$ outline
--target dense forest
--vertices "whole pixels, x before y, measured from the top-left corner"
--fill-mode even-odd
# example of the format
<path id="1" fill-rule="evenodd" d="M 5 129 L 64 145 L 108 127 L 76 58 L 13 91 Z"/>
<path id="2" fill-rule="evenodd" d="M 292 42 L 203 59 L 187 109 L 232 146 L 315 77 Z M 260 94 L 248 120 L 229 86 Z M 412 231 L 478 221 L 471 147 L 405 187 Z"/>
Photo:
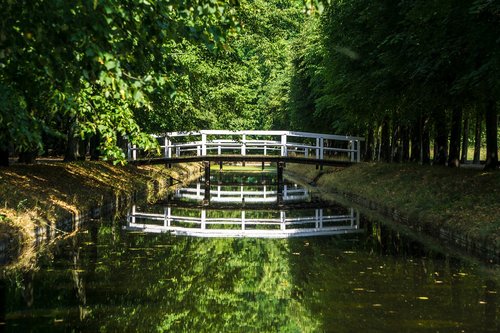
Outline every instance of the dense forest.
<path id="1" fill-rule="evenodd" d="M 39 155 L 61 155 L 68 161 L 92 157 L 122 162 L 125 156 L 121 148 L 126 141 L 153 150 L 156 144 L 147 134 L 178 130 L 215 129 L 289 129 L 365 136 L 365 159 L 399 162 L 409 161 L 455 166 L 466 161 L 469 147 L 474 147 L 474 162 L 479 162 L 481 146 L 486 145 L 486 168 L 498 167 L 498 105 L 500 93 L 499 50 L 500 2 L 488 0 L 461 1 L 455 0 L 344 1 L 264 0 L 124 0 L 83 0 L 72 2 L 60 0 L 13 1 L 0 0 L 0 165 L 9 165 L 9 156 L 30 163 Z"/>

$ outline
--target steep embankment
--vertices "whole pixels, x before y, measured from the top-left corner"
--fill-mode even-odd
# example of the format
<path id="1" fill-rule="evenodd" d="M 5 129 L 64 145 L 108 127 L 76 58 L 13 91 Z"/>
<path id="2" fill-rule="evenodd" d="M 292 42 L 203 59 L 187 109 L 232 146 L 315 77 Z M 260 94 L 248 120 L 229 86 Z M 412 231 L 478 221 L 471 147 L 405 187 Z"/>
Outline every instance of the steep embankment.
<path id="1" fill-rule="evenodd" d="M 34 243 L 34 238 L 51 238 L 56 234 L 55 230 L 61 223 L 75 226 L 80 219 L 97 215 L 103 211 L 117 206 L 127 201 L 136 193 L 147 195 L 160 194 L 166 190 L 166 178 L 170 176 L 177 179 L 186 179 L 198 172 L 200 167 L 196 164 L 183 165 L 170 169 L 157 166 L 136 167 L 132 166 L 116 166 L 103 162 L 82 162 L 70 163 L 52 162 L 33 165 L 14 165 L 8 168 L 0 168 L 0 251 L 4 256 L 6 251 L 19 253 Z M 6 258 L 0 258 L 5 263 Z"/>
<path id="2" fill-rule="evenodd" d="M 393 220 L 410 226 L 415 229 L 455 244 L 472 254 L 498 262 L 500 247 L 500 172 L 485 172 L 481 170 L 454 169 L 406 164 L 386 164 L 365 163 L 344 169 L 325 168 L 322 172 L 310 166 L 287 166 L 288 171 L 308 182 L 312 182 L 325 194 L 341 196 L 369 210 L 375 211 Z"/>

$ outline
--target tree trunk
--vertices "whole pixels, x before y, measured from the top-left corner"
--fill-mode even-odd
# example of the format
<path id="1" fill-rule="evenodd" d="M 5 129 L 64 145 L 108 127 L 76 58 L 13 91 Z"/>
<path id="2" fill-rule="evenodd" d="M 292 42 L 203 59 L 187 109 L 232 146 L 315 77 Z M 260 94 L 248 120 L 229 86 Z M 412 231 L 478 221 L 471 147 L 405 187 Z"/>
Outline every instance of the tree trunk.
<path id="1" fill-rule="evenodd" d="M 391 162 L 401 163 L 402 159 L 401 135 L 401 129 L 402 127 L 399 123 L 395 128 L 392 138 L 391 160 Z"/>
<path id="2" fill-rule="evenodd" d="M 3 166 L 8 167 L 9 165 L 9 150 L 7 149 L 0 149 L 0 166 Z"/>
<path id="3" fill-rule="evenodd" d="M 446 124 L 446 115 L 444 110 L 440 110 L 436 112 L 435 125 L 436 134 L 435 141 L 435 151 L 436 153 L 434 157 L 434 165 L 445 165 L 447 160 L 448 142 L 448 132 Z"/>
<path id="4" fill-rule="evenodd" d="M 468 144 L 469 138 L 469 115 L 467 114 L 466 113 L 463 124 L 462 145 L 461 160 L 459 162 L 463 164 L 467 162 L 468 158 L 468 152 L 469 142 Z"/>
<path id="5" fill-rule="evenodd" d="M 77 138 L 73 137 L 71 136 L 73 135 L 68 134 L 67 142 L 64 157 L 64 161 L 67 162 L 76 161 L 78 158 L 78 142 Z"/>
<path id="6" fill-rule="evenodd" d="M 366 145 L 364 160 L 366 162 L 373 161 L 374 149 L 374 132 L 373 127 L 369 125 L 369 129 L 368 129 Z"/>
<path id="7" fill-rule="evenodd" d="M 90 139 L 90 160 L 94 161 L 98 161 L 100 157 L 100 152 L 99 148 L 100 140 L 100 135 L 98 134 L 94 134 Z"/>
<path id="8" fill-rule="evenodd" d="M 448 164 L 449 167 L 459 167 L 460 163 L 460 145 L 461 141 L 462 108 L 457 106 L 453 108 L 452 113 L 451 131 L 450 138 L 450 142 Z"/>
<path id="9" fill-rule="evenodd" d="M 67 136 L 66 147 L 64 155 L 64 161 L 67 162 L 76 161 L 78 157 L 78 140 L 75 136 L 76 122 L 74 119 L 70 119 L 68 128 Z"/>
<path id="10" fill-rule="evenodd" d="M 87 139 L 83 140 L 79 139 L 78 142 L 78 154 L 77 159 L 81 161 L 85 161 L 87 153 L 88 146 L 89 144 L 89 140 Z"/>
<path id="11" fill-rule="evenodd" d="M 36 159 L 37 153 L 36 151 L 23 151 L 25 152 L 20 152 L 19 155 L 18 161 L 19 163 L 32 164 L 34 163 Z"/>
<path id="12" fill-rule="evenodd" d="M 473 162 L 475 164 L 479 164 L 480 162 L 481 141 L 482 131 L 482 123 L 483 119 L 482 118 L 482 114 L 478 109 L 477 112 L 476 117 L 475 136 L 475 140 Z"/>
<path id="13" fill-rule="evenodd" d="M 421 151 L 421 147 L 422 141 L 421 143 L 422 133 L 422 117 L 419 117 L 418 121 L 416 121 L 413 125 L 411 133 L 411 152 L 410 161 L 413 162 L 418 162 L 420 161 Z"/>
<path id="14" fill-rule="evenodd" d="M 420 163 L 423 164 L 427 165 L 431 163 L 430 156 L 430 127 L 429 118 L 423 118 L 422 121 L 423 127 L 422 131 L 421 146 L 421 154 Z"/>
<path id="15" fill-rule="evenodd" d="M 389 121 L 387 117 L 384 117 L 383 123 L 382 123 L 381 144 L 381 160 L 385 162 L 390 162 L 391 157 L 390 140 Z"/>
<path id="16" fill-rule="evenodd" d="M 410 140 L 409 129 L 407 125 L 406 125 L 402 127 L 401 137 L 402 143 L 402 162 L 408 162 L 410 159 Z"/>
<path id="17" fill-rule="evenodd" d="M 494 169 L 498 166 L 498 139 L 497 135 L 498 129 L 498 117 L 497 113 L 496 102 L 492 100 L 488 100 L 486 107 L 486 140 L 487 154 L 485 166 L 485 170 L 489 170 Z"/>

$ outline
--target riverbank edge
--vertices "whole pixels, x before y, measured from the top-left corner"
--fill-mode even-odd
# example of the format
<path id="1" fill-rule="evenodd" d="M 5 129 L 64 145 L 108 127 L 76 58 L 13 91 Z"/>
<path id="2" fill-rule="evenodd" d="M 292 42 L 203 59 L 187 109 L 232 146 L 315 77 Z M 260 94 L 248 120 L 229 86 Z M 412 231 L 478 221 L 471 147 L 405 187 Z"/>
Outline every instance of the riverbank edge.
<path id="1" fill-rule="evenodd" d="M 71 236 L 80 229 L 82 225 L 90 220 L 121 213 L 134 200 L 140 200 L 152 202 L 170 192 L 181 185 L 186 184 L 200 176 L 202 170 L 199 163 L 186 163 L 168 168 L 161 166 L 148 166 L 146 171 L 143 167 L 125 168 L 120 168 L 120 172 L 125 172 L 128 176 L 126 178 L 128 183 L 118 187 L 108 184 L 105 189 L 97 186 L 94 197 L 90 198 L 77 197 L 73 205 L 80 206 L 86 206 L 89 202 L 99 202 L 81 210 L 61 209 L 55 217 L 39 216 L 35 213 L 29 214 L 12 210 L 8 213 L 3 212 L 0 222 L 0 258 L 9 257 L 8 263 L 1 269 L 27 269 L 35 256 L 38 248 L 42 245 L 63 237 Z M 23 207 L 24 211 L 32 209 L 38 211 L 48 209 L 49 207 L 38 206 L 36 207 Z M 133 177 L 139 174 L 144 182 L 139 187 Z M 32 222 L 27 225 L 20 225 L 19 221 L 25 221 L 30 217 L 34 218 Z M 169 176 L 177 182 L 170 186 Z M 136 188 L 133 190 L 124 190 L 124 188 Z M 62 231 L 61 229 L 72 230 L 71 232 Z M 130 170 L 142 170 L 137 173 Z M 89 164 L 94 162 L 83 162 Z"/>
<path id="2" fill-rule="evenodd" d="M 470 235 L 466 235 L 447 226 L 436 226 L 430 221 L 412 218 L 409 213 L 387 205 L 382 203 L 383 199 L 379 200 L 375 200 L 367 198 L 361 194 L 347 191 L 335 187 L 322 184 L 321 179 L 336 177 L 335 173 L 325 173 L 320 170 L 313 172 L 302 172 L 304 170 L 286 166 L 285 175 L 292 180 L 318 190 L 321 195 L 328 200 L 339 202 L 343 204 L 352 203 L 360 207 L 363 212 L 371 216 L 377 218 L 409 228 L 410 232 L 414 233 L 418 236 L 422 235 L 434 240 L 439 244 L 463 254 L 470 256 L 484 263 L 496 265 L 500 264 L 500 248 L 489 240 L 481 237 Z"/>

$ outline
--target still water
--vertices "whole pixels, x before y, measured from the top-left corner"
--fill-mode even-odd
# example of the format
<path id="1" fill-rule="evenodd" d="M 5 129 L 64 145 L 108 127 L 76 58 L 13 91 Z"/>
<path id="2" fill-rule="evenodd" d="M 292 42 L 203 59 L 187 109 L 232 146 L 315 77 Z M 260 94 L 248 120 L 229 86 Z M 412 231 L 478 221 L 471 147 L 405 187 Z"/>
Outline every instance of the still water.
<path id="1" fill-rule="evenodd" d="M 351 208 L 322 202 L 306 189 L 288 182 L 280 189 L 273 174 L 229 174 L 212 176 L 208 198 L 202 180 L 178 191 L 156 205 L 136 204 L 126 218 L 91 221 L 76 236 L 62 240 L 40 255 L 33 269 L 3 273 L 0 282 L 0 332 L 499 332 L 498 278 L 447 254 L 434 251 L 380 223 L 367 221 Z"/>

